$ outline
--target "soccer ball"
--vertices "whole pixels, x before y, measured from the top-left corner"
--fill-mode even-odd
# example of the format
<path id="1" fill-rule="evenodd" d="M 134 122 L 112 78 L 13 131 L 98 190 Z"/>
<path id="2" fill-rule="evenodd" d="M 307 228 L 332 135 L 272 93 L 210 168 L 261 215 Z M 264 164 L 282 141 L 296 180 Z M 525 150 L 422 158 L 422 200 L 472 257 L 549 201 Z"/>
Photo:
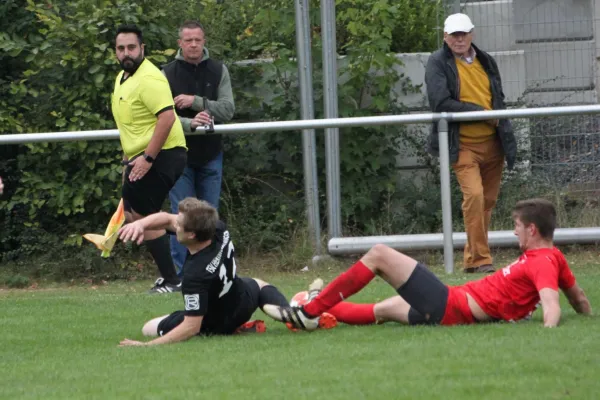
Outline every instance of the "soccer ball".
<path id="1" fill-rule="evenodd" d="M 290 306 L 295 307 L 303 306 L 304 305 L 308 303 L 308 291 L 301 291 L 294 295 L 290 301 Z"/>

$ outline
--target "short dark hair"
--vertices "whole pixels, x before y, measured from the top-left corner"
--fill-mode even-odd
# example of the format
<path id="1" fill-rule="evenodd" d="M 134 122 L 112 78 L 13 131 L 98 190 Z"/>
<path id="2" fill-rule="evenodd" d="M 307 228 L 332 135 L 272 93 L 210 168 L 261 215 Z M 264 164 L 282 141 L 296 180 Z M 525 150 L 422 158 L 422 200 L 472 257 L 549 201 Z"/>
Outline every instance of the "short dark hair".
<path id="1" fill-rule="evenodd" d="M 133 33 L 137 36 L 139 44 L 142 45 L 143 41 L 143 35 L 141 29 L 139 28 L 134 24 L 123 24 L 118 27 L 116 32 L 115 39 L 119 34 L 124 33 Z"/>
<path id="2" fill-rule="evenodd" d="M 545 199 L 536 198 L 518 201 L 512 212 L 513 218 L 517 218 L 527 226 L 534 224 L 537 228 L 541 236 L 545 239 L 552 240 L 555 228 L 556 228 L 556 210 L 553 204 Z"/>
<path id="3" fill-rule="evenodd" d="M 194 232 L 197 241 L 204 241 L 212 239 L 216 231 L 217 224 L 219 220 L 218 211 L 211 205 L 208 202 L 191 197 L 188 197 L 179 202 L 178 207 L 179 212 L 183 215 L 183 229 L 187 232 Z"/>
<path id="4" fill-rule="evenodd" d="M 204 34 L 205 31 L 203 25 L 199 22 L 195 20 L 186 20 L 179 28 L 179 35 L 181 36 L 183 29 L 201 29 Z"/>

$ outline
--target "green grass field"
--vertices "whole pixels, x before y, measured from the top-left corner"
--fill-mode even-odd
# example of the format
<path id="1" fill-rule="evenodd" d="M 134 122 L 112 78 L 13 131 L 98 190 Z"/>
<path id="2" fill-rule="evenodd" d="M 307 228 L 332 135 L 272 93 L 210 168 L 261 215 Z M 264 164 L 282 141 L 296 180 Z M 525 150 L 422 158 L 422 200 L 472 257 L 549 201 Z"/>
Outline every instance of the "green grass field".
<path id="1" fill-rule="evenodd" d="M 195 338 L 185 343 L 167 346 L 119 348 L 117 343 L 124 338 L 142 339 L 141 328 L 146 320 L 180 308 L 183 303 L 179 294 L 152 296 L 145 294 L 152 282 L 119 282 L 93 287 L 54 287 L 32 290 L 0 290 L 0 368 L 0 398 L 5 399 L 300 399 L 417 399 L 597 399 L 600 395 L 600 331 L 597 317 L 578 317 L 564 302 L 562 324 L 558 329 L 542 329 L 539 310 L 533 321 L 519 324 L 498 324 L 458 327 L 406 327 L 395 324 L 361 327 L 341 325 L 333 330 L 310 333 L 294 333 L 258 312 L 255 316 L 266 321 L 268 329 L 265 334 L 228 337 Z M 600 305 L 600 268 L 596 266 L 597 251 L 570 255 L 574 272 L 590 298 L 593 307 Z M 273 274 L 264 273 L 258 276 L 275 284 L 290 297 L 318 275 L 314 269 L 307 273 Z M 378 279 L 352 300 L 370 303 L 393 295 L 393 291 Z M 447 283 L 460 283 L 466 278 L 461 272 L 451 277 L 442 277 Z M 321 272 L 327 280 L 338 273 L 335 267 Z"/>

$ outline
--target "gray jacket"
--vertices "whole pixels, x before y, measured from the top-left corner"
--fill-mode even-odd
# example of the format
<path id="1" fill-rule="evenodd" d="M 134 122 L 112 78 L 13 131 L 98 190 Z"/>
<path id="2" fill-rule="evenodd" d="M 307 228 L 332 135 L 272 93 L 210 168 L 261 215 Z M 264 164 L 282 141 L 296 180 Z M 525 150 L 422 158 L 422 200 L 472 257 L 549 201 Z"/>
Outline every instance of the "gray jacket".
<path id="1" fill-rule="evenodd" d="M 427 93 L 430 106 L 432 112 L 455 112 L 484 111 L 483 107 L 473 103 L 459 101 L 460 89 L 459 75 L 454 55 L 445 42 L 443 47 L 432 54 L 429 59 L 426 67 L 425 80 L 427 87 Z M 492 96 L 492 106 L 493 110 L 506 109 L 500 74 L 496 63 L 492 56 L 473 45 L 478 59 L 489 77 Z M 516 158 L 517 146 L 511 122 L 506 119 L 501 119 L 496 131 L 504 151 L 509 169 L 513 168 Z M 459 146 L 459 123 L 449 123 L 449 139 L 450 163 L 458 162 Z M 439 157 L 439 141 L 436 122 L 434 122 L 429 139 L 428 149 L 431 154 Z"/>

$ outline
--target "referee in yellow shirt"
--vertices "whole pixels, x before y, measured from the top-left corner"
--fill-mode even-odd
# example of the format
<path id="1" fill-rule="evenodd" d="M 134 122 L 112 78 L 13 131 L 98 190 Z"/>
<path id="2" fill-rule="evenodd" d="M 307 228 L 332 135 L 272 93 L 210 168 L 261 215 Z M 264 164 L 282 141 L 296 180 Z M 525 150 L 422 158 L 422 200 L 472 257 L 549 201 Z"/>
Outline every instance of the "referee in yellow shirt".
<path id="1" fill-rule="evenodd" d="M 510 170 L 515 164 L 517 146 L 512 126 L 509 120 L 490 120 L 473 122 L 449 124 L 449 135 L 450 159 L 463 195 L 462 208 L 467 240 L 464 252 L 464 271 L 470 273 L 474 272 L 487 273 L 494 271 L 493 262 L 488 242 L 488 231 L 492 212 L 498 197 L 505 159 Z M 499 69 L 493 57 L 472 44 L 474 26 L 467 14 L 451 14 L 446 20 L 444 26 L 444 46 L 430 56 L 426 68 L 425 79 L 430 107 L 433 112 L 463 112 L 502 109 L 506 108 Z M 434 124 L 429 141 L 429 149 L 432 154 L 439 155 L 437 125 Z"/>
<path id="2" fill-rule="evenodd" d="M 169 192 L 182 173 L 186 164 L 186 143 L 181 123 L 175 113 L 173 99 L 168 82 L 160 70 L 144 57 L 144 48 L 142 31 L 134 25 L 123 25 L 118 28 L 116 35 L 116 56 L 123 70 L 117 76 L 112 97 L 112 112 L 119 130 L 121 143 L 124 153 L 124 171 L 122 195 L 125 205 L 129 222 L 160 211 Z M 161 275 L 150 292 L 155 293 L 168 293 L 181 290 L 181 283 L 176 273 L 170 252 L 169 239 L 164 229 L 146 231 L 144 238 L 146 245 L 157 265 Z"/>

